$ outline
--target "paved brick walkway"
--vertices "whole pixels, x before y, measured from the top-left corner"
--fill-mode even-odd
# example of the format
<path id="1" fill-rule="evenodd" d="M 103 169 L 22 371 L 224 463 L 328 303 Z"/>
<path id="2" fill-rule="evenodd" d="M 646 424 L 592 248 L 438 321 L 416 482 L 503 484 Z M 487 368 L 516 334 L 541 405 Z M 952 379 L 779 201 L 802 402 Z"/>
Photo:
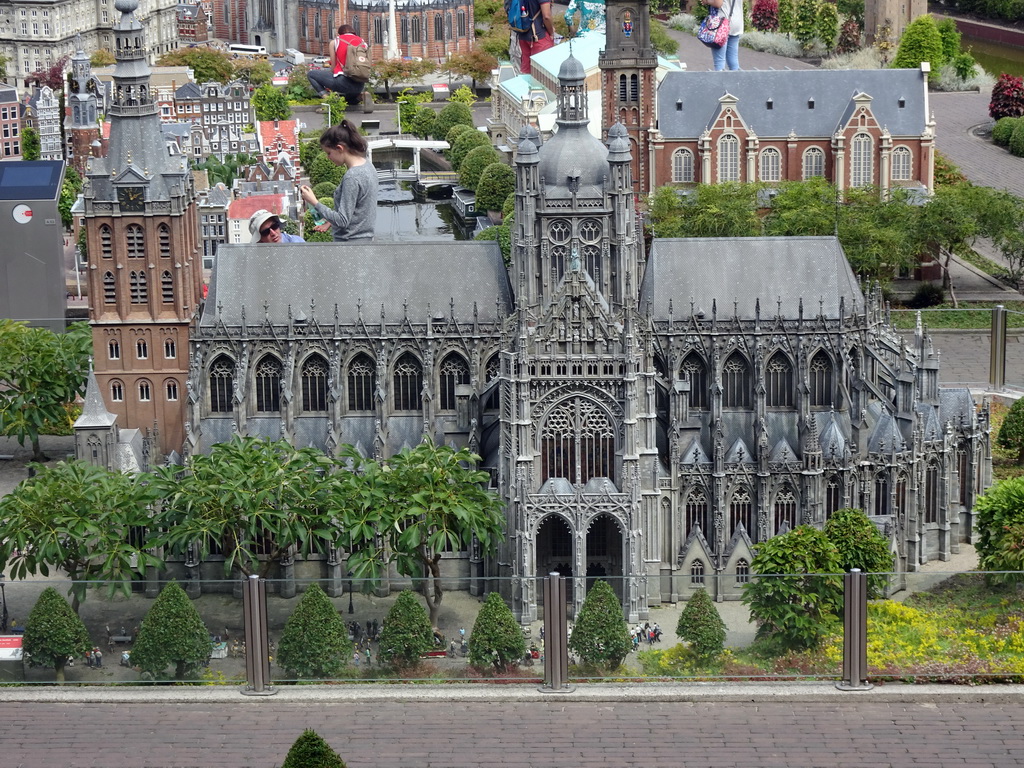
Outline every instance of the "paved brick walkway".
<path id="1" fill-rule="evenodd" d="M 720 768 L 910 766 L 998 768 L 1018 767 L 1024 750 L 1024 714 L 1018 704 L 907 704 L 858 702 L 853 696 L 832 706 L 811 703 L 755 702 L 605 703 L 394 703 L 307 705 L 245 700 L 234 706 L 128 704 L 0 704 L 0 760 L 5 768 L 161 768 L 195 766 L 215 768 L 269 768 L 280 764 L 290 745 L 306 726 L 316 729 L 352 768 L 416 766 L 450 768 L 485 766 L 713 766 Z"/>

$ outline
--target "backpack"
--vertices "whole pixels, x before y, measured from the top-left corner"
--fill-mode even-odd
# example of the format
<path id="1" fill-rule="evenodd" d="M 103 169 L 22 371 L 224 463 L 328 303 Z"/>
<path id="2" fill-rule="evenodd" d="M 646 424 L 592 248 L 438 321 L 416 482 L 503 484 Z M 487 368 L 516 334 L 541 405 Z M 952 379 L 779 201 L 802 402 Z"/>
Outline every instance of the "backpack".
<path id="1" fill-rule="evenodd" d="M 369 53 L 368 46 L 365 42 L 357 46 L 347 43 L 348 47 L 342 74 L 355 82 L 366 83 L 371 79 L 373 68 Z"/>
<path id="2" fill-rule="evenodd" d="M 508 23 L 512 31 L 520 35 L 524 35 L 531 34 L 536 39 L 536 33 L 534 27 L 534 22 L 540 14 L 539 10 L 531 17 L 527 12 L 526 5 L 529 0 L 504 0 Z"/>

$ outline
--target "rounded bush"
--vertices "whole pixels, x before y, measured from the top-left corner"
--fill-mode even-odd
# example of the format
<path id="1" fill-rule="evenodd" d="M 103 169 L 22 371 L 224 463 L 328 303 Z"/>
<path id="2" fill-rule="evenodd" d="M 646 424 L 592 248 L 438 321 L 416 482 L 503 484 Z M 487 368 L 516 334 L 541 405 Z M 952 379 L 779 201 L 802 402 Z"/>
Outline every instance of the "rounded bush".
<path id="1" fill-rule="evenodd" d="M 448 151 L 448 158 L 452 166 L 452 170 L 458 171 L 466 155 L 473 149 L 480 146 L 490 146 L 490 141 L 486 134 L 479 131 L 474 130 L 465 132 L 457 138 Z"/>
<path id="2" fill-rule="evenodd" d="M 676 635 L 685 642 L 689 643 L 690 647 L 697 656 L 704 659 L 713 658 L 722 652 L 726 637 L 726 627 L 711 598 L 703 588 L 695 591 L 688 601 L 678 620 Z"/>
<path id="3" fill-rule="evenodd" d="M 492 668 L 496 673 L 501 673 L 514 667 L 524 658 L 526 651 L 525 641 L 521 630 L 508 606 L 497 592 L 491 592 L 477 615 L 468 644 L 470 664 L 479 669 Z"/>
<path id="4" fill-rule="evenodd" d="M 485 168 L 479 179 L 476 191 L 476 207 L 478 211 L 501 210 L 504 203 L 509 194 L 515 191 L 515 172 L 508 166 L 501 163 L 493 163 Z"/>
<path id="5" fill-rule="evenodd" d="M 449 145 L 453 145 L 456 139 L 463 134 L 474 129 L 470 126 L 463 124 L 456 124 L 445 134 L 444 139 Z M 435 124 L 435 130 L 436 128 L 436 122 Z"/>
<path id="6" fill-rule="evenodd" d="M 339 677 L 345 668 L 352 653 L 352 648 L 345 623 L 320 586 L 314 583 L 309 586 L 286 623 L 278 647 L 278 665 L 297 677 L 318 679 Z"/>
<path id="7" fill-rule="evenodd" d="M 1009 151 L 1015 156 L 1020 157 L 1024 157 L 1024 119 L 1020 119 L 1016 125 L 1008 143 Z"/>
<path id="8" fill-rule="evenodd" d="M 576 654 L 584 665 L 610 670 L 617 669 L 633 646 L 624 619 L 620 602 L 609 584 L 599 579 L 591 587 L 581 607 L 568 644 L 571 651 Z"/>
<path id="9" fill-rule="evenodd" d="M 318 199 L 327 198 L 333 199 L 333 196 L 337 188 L 337 184 L 330 181 L 325 181 L 317 184 L 313 187 L 313 191 Z"/>
<path id="10" fill-rule="evenodd" d="M 925 282 L 920 285 L 915 292 L 912 298 L 907 302 L 907 306 L 914 309 L 921 309 L 934 306 L 940 304 L 945 300 L 944 291 L 940 284 L 929 282 Z"/>
<path id="11" fill-rule="evenodd" d="M 989 114 L 992 119 L 997 120 L 1003 117 L 1019 117 L 1024 116 L 1024 78 L 1002 73 L 999 77 L 992 90 L 991 100 L 989 106 Z"/>
<path id="12" fill-rule="evenodd" d="M 381 663 L 399 669 L 406 669 L 416 665 L 421 655 L 433 648 L 433 633 L 426 611 L 414 593 L 408 589 L 400 593 L 386 617 L 379 646 L 379 658 Z"/>
<path id="13" fill-rule="evenodd" d="M 476 192 L 478 184 L 485 169 L 492 164 L 498 163 L 500 159 L 496 150 L 488 144 L 476 147 L 467 153 L 460 166 L 458 176 L 460 185 Z"/>
<path id="14" fill-rule="evenodd" d="M 449 102 L 439 113 L 433 127 L 433 135 L 447 140 L 448 133 L 455 125 L 464 125 L 470 128 L 474 127 L 473 115 L 470 107 L 462 102 Z"/>
<path id="15" fill-rule="evenodd" d="M 915 19 L 906 29 L 899 43 L 897 53 L 892 64 L 892 68 L 918 68 L 923 61 L 930 61 L 932 73 L 937 73 L 945 60 L 942 37 L 932 16 L 925 14 Z"/>

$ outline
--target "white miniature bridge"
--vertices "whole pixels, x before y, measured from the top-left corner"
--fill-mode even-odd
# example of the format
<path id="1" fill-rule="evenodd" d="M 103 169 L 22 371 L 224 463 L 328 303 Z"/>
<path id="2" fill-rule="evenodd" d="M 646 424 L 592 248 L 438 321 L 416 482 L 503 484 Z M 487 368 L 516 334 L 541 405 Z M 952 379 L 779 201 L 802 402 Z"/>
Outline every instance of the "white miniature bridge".
<path id="1" fill-rule="evenodd" d="M 396 136 L 380 137 L 368 141 L 368 158 L 372 163 L 374 150 L 411 150 L 413 163 L 409 169 L 378 169 L 378 180 L 382 182 L 387 181 L 414 181 L 426 186 L 452 185 L 457 184 L 457 174 L 452 171 L 425 171 L 421 169 L 421 150 L 426 149 L 439 151 L 450 148 L 447 141 L 427 140 L 410 135 L 401 134 Z"/>

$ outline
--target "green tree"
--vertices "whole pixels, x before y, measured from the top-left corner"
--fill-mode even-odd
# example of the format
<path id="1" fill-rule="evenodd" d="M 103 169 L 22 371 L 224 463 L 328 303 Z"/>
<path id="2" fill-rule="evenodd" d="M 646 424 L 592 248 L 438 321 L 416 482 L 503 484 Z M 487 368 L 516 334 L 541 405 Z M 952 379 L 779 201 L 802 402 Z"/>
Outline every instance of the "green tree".
<path id="1" fill-rule="evenodd" d="M 330 182 L 320 182 L 313 187 L 314 194 L 318 199 L 325 198 L 332 198 L 337 188 L 337 184 Z"/>
<path id="2" fill-rule="evenodd" d="M 976 516 L 978 537 L 976 547 L 980 569 L 989 572 L 989 581 L 996 583 L 1013 583 L 1021 581 L 1020 571 L 1024 571 L 1024 476 L 999 481 L 975 501 L 974 510 Z"/>
<path id="3" fill-rule="evenodd" d="M 153 524 L 163 532 L 155 539 L 159 545 L 180 551 L 191 545 L 199 547 L 204 558 L 216 542 L 224 556 L 225 575 L 236 567 L 246 576 L 257 574 L 265 578 L 270 569 L 297 547 L 303 552 L 324 551 L 339 538 L 329 498 L 334 479 L 328 474 L 333 462 L 314 448 L 297 449 L 282 440 L 272 442 L 257 438 L 235 436 L 231 441 L 215 444 L 209 454 L 193 454 L 184 466 L 157 468 L 151 482 L 165 501 Z"/>
<path id="4" fill-rule="evenodd" d="M 633 646 L 623 616 L 621 603 L 609 584 L 603 580 L 597 580 L 591 587 L 581 607 L 568 644 L 569 649 L 578 656 L 582 664 L 609 671 L 617 669 Z"/>
<path id="5" fill-rule="evenodd" d="M 954 19 L 950 17 L 946 17 L 937 23 L 937 29 L 939 33 L 942 44 L 943 57 L 945 62 L 952 62 L 961 52 L 961 34 Z"/>
<path id="6" fill-rule="evenodd" d="M 10 61 L 9 57 L 4 55 L 0 55 L 0 81 L 6 81 L 7 77 L 7 65 Z"/>
<path id="7" fill-rule="evenodd" d="M 35 475 L 23 481 L 8 495 L 0 499 L 0 566 L 7 569 L 13 578 L 23 579 L 38 575 L 48 576 L 51 569 L 62 569 L 72 581 L 73 610 L 77 613 L 89 582 L 106 581 L 110 590 L 130 595 L 133 576 L 143 573 L 147 566 L 160 566 L 162 562 L 150 553 L 145 541 L 126 532 L 144 531 L 150 520 L 149 505 L 156 499 L 144 480 L 81 461 L 68 461 L 50 466 L 32 465 Z"/>
<path id="8" fill-rule="evenodd" d="M 315 218 L 313 209 L 307 209 L 303 216 L 303 237 L 306 242 L 333 242 L 333 235 L 331 230 L 324 232 L 315 231 Z"/>
<path id="9" fill-rule="evenodd" d="M 868 518 L 862 510 L 847 508 L 838 510 L 831 515 L 824 526 L 824 533 L 837 549 L 840 570 L 845 573 L 857 568 L 864 573 L 871 574 L 868 578 L 869 599 L 876 599 L 885 597 L 887 574 L 893 570 L 893 557 L 886 538 Z"/>
<path id="10" fill-rule="evenodd" d="M 384 85 L 386 99 L 391 100 L 392 96 L 391 87 L 392 83 L 399 83 L 412 84 L 419 83 L 428 75 L 436 71 L 436 64 L 430 59 L 420 61 L 401 59 L 386 59 L 374 63 L 374 70 L 373 81 Z"/>
<path id="11" fill-rule="evenodd" d="M 1024 466 L 1024 398 L 1016 400 L 1009 410 L 1000 428 L 996 442 L 999 447 L 1017 451 L 1016 463 Z"/>
<path id="12" fill-rule="evenodd" d="M 319 139 L 319 132 L 315 137 L 307 139 L 301 141 L 299 148 L 299 154 L 300 164 L 308 177 L 311 172 L 312 164 L 317 157 L 324 154 Z"/>
<path id="13" fill-rule="evenodd" d="M 892 63 L 892 68 L 918 68 L 922 61 L 930 61 L 932 73 L 938 73 L 940 67 L 945 61 L 943 50 L 943 40 L 933 17 L 929 13 L 917 17 L 907 26 L 900 40 L 896 55 Z"/>
<path id="14" fill-rule="evenodd" d="M 209 633 L 195 607 L 179 584 L 173 581 L 165 585 L 153 603 L 142 622 L 131 651 L 131 664 L 156 679 L 160 679 L 169 665 L 175 665 L 175 680 L 182 680 L 195 669 L 198 664 L 210 656 L 211 648 Z"/>
<path id="15" fill-rule="evenodd" d="M 864 187 L 846 190 L 844 203 L 839 209 L 838 236 L 851 267 L 857 274 L 869 279 L 891 280 L 902 267 L 913 264 L 918 253 L 912 225 L 914 213 L 908 206 L 906 193 L 899 189 L 890 190 L 889 197 L 882 197 L 875 187 Z"/>
<path id="16" fill-rule="evenodd" d="M 450 102 L 439 113 L 435 122 L 433 136 L 452 142 L 448 137 L 452 128 L 460 124 L 470 129 L 475 128 L 471 109 L 469 105 L 462 102 Z"/>
<path id="17" fill-rule="evenodd" d="M 185 66 L 193 69 L 196 83 L 216 82 L 227 83 L 234 72 L 234 66 L 229 55 L 225 52 L 205 47 L 181 48 L 163 54 L 157 61 L 158 66 Z"/>
<path id="18" fill-rule="evenodd" d="M 470 664 L 479 669 L 490 669 L 499 674 L 511 670 L 525 657 L 526 646 L 522 631 L 508 606 L 497 592 L 490 592 L 487 597 L 475 621 L 468 645 Z"/>
<path id="19" fill-rule="evenodd" d="M 23 160 L 30 161 L 39 160 L 41 157 L 41 144 L 38 132 L 30 126 L 23 128 L 22 135 L 21 148 Z"/>
<path id="20" fill-rule="evenodd" d="M 490 144 L 475 147 L 467 153 L 459 168 L 458 174 L 459 184 L 464 187 L 476 191 L 477 186 L 484 169 L 491 165 L 500 163 L 500 158 L 496 150 Z"/>
<path id="21" fill-rule="evenodd" d="M 475 204 L 478 210 L 492 211 L 501 209 L 509 194 L 515 191 L 515 172 L 508 166 L 502 163 L 488 165 L 483 171 L 477 184 Z"/>
<path id="22" fill-rule="evenodd" d="M 310 183 L 314 186 L 326 183 L 332 184 L 336 186 L 340 183 L 346 171 L 344 166 L 335 165 L 326 154 L 322 153 L 313 158 L 309 171 L 309 175 Z"/>
<path id="23" fill-rule="evenodd" d="M 488 227 L 475 235 L 473 240 L 492 240 L 497 241 L 506 267 L 511 266 L 511 227 L 507 222 L 500 225 Z"/>
<path id="24" fill-rule="evenodd" d="M 745 586 L 742 600 L 750 609 L 751 617 L 758 625 L 757 636 L 785 649 L 802 650 L 816 647 L 832 626 L 842 605 L 842 579 L 839 555 L 834 545 L 824 533 L 808 525 L 802 525 L 785 534 L 776 536 L 758 545 L 758 551 L 751 564 L 751 570 L 758 576 Z"/>
<path id="25" fill-rule="evenodd" d="M 283 92 L 275 86 L 269 83 L 265 83 L 256 89 L 251 98 L 251 102 L 257 121 L 288 120 L 292 114 L 287 98 Z"/>
<path id="26" fill-rule="evenodd" d="M 116 63 L 116 59 L 113 53 L 109 49 L 101 48 L 94 51 L 90 56 L 90 63 L 91 67 L 96 68 L 110 66 Z"/>
<path id="27" fill-rule="evenodd" d="M 346 765 L 339 755 L 313 729 L 306 729 L 300 737 L 294 742 L 282 764 L 282 768 L 346 768 Z"/>
<path id="28" fill-rule="evenodd" d="M 446 69 L 457 77 L 471 77 L 472 89 L 475 90 L 479 81 L 486 81 L 490 79 L 491 73 L 498 65 L 498 59 L 487 51 L 479 47 L 475 47 L 464 53 L 452 53 L 446 64 Z"/>
<path id="29" fill-rule="evenodd" d="M 441 565 L 443 551 L 465 551 L 475 537 L 483 552 L 490 552 L 503 537 L 504 523 L 503 504 L 499 496 L 486 488 L 489 473 L 475 469 L 480 457 L 465 449 L 456 450 L 424 440 L 414 448 L 404 450 L 381 463 L 363 458 L 351 446 L 342 452 L 343 460 L 359 467 L 361 471 L 341 474 L 338 486 L 341 496 L 336 506 L 344 510 L 342 516 L 349 552 L 348 567 L 356 578 L 380 579 L 391 562 L 403 576 L 416 577 L 426 574 L 423 590 L 432 626 L 436 625 L 443 597 Z"/>
<path id="30" fill-rule="evenodd" d="M 240 80 L 254 87 L 259 87 L 272 81 L 274 74 L 273 68 L 267 60 L 261 59 L 244 58 L 234 61 L 232 79 Z"/>
<path id="31" fill-rule="evenodd" d="M 288 83 L 286 91 L 287 98 L 292 102 L 304 103 L 309 102 L 317 102 L 321 99 L 313 88 L 308 78 L 309 67 L 305 65 L 296 65 L 292 69 L 288 77 Z"/>
<path id="32" fill-rule="evenodd" d="M 340 677 L 353 651 L 346 625 L 326 594 L 317 584 L 313 583 L 309 586 L 285 625 L 278 647 L 277 664 L 291 674 L 301 678 L 332 679 Z"/>
<path id="33" fill-rule="evenodd" d="M 677 54 L 679 46 L 678 42 L 668 34 L 667 28 L 658 19 L 650 18 L 650 39 L 651 45 L 655 52 L 663 56 L 673 56 Z"/>
<path id="34" fill-rule="evenodd" d="M 62 224 L 67 230 L 72 226 L 71 210 L 76 201 L 83 187 L 83 181 L 81 177 L 73 167 L 67 166 L 65 170 L 65 175 L 58 201 L 58 209 L 61 216 Z"/>
<path id="35" fill-rule="evenodd" d="M 717 657 L 723 650 L 726 637 L 726 626 L 709 595 L 704 589 L 698 589 L 691 595 L 679 617 L 675 634 L 689 645 L 698 658 L 708 660 Z"/>
<path id="36" fill-rule="evenodd" d="M 838 193 L 835 187 L 823 177 L 817 177 L 805 181 L 785 182 L 779 186 L 779 194 L 773 198 L 770 210 L 764 220 L 764 234 L 770 236 L 825 236 L 835 233 L 839 204 Z"/>
<path id="37" fill-rule="evenodd" d="M 683 230 L 677 237 L 744 237 L 761 235 L 762 226 L 757 211 L 757 185 L 732 183 L 710 185 L 702 184 L 697 187 L 696 194 L 689 198 L 682 220 Z"/>
<path id="38" fill-rule="evenodd" d="M 458 171 L 465 156 L 474 148 L 481 146 L 490 146 L 489 138 L 482 132 L 475 130 L 473 131 L 468 131 L 458 136 L 455 142 L 447 152 L 448 158 L 452 166 L 453 170 Z"/>
<path id="39" fill-rule="evenodd" d="M 479 100 L 474 91 L 469 87 L 465 85 L 461 85 L 450 94 L 449 99 L 449 103 L 462 103 L 471 107 Z"/>
<path id="40" fill-rule="evenodd" d="M 403 590 L 386 616 L 379 645 L 379 655 L 380 663 L 401 670 L 412 668 L 419 663 L 420 656 L 430 650 L 434 643 L 432 625 L 422 605 L 414 593 L 409 590 Z"/>
<path id="41" fill-rule="evenodd" d="M 433 109 L 423 106 L 417 112 L 411 121 L 410 132 L 417 137 L 425 139 L 429 138 L 434 132 L 434 128 L 437 118 L 437 114 Z"/>
<path id="42" fill-rule="evenodd" d="M 778 0 L 778 32 L 786 34 L 790 34 L 794 32 L 796 25 L 796 16 L 797 10 L 795 0 Z"/>
<path id="43" fill-rule="evenodd" d="M 812 46 L 818 30 L 818 20 L 819 0 L 797 0 L 793 31 L 793 35 L 804 50 L 809 50 Z"/>
<path id="44" fill-rule="evenodd" d="M 32 665 L 53 666 L 58 684 L 63 684 L 65 680 L 65 667 L 68 658 L 82 657 L 92 646 L 86 627 L 64 598 L 52 587 L 47 587 L 39 596 L 26 622 L 23 640 L 23 651 L 30 656 Z"/>
<path id="45" fill-rule="evenodd" d="M 825 0 L 819 4 L 817 17 L 815 23 L 816 28 L 815 34 L 827 51 L 831 52 L 835 49 L 839 33 L 839 18 L 835 4 Z"/>
<path id="46" fill-rule="evenodd" d="M 56 333 L 44 328 L 33 328 L 22 322 L 0 319 L 0 434 L 16 437 L 21 446 L 27 441 L 31 444 L 34 461 L 40 462 L 48 460 L 40 448 L 39 435 L 49 425 L 67 425 L 71 422 L 69 406 L 80 395 L 84 394 L 92 345 L 91 331 L 87 323 L 75 323 L 64 333 Z"/>
<path id="47" fill-rule="evenodd" d="M 335 92 L 328 92 L 322 100 L 325 117 L 325 124 L 329 119 L 330 125 L 338 125 L 345 119 L 348 106 L 348 104 L 344 97 Z"/>
<path id="48" fill-rule="evenodd" d="M 452 126 L 442 138 L 450 145 L 454 144 L 455 140 L 464 133 L 475 130 L 475 129 L 464 124 L 459 124 Z M 435 125 L 435 131 L 436 129 L 436 123 Z"/>

